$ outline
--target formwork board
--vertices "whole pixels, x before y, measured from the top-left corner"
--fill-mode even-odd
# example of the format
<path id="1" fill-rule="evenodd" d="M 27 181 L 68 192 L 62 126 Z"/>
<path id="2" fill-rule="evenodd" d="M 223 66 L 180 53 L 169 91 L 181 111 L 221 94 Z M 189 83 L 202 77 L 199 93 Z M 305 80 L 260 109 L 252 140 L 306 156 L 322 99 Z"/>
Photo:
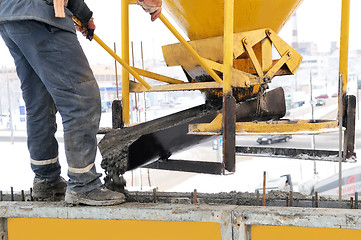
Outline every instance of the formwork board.
<path id="1" fill-rule="evenodd" d="M 263 239 L 272 240 L 287 240 L 291 239 L 294 240 L 317 239 L 337 240 L 344 239 L 361 239 L 361 230 L 357 229 L 351 229 L 329 228 L 321 228 L 305 227 L 283 226 L 273 226 L 251 225 L 251 232 L 252 240 L 265 240 Z"/>
<path id="2" fill-rule="evenodd" d="M 79 206 L 69 206 L 62 202 L 57 203 L 37 202 L 5 202 L 0 202 L 0 235 L 5 236 L 4 240 L 35 239 L 39 240 L 48 239 L 84 239 L 88 240 L 97 239 L 142 239 L 173 240 L 184 239 L 211 240 L 215 239 L 226 240 L 290 239 L 294 240 L 301 239 L 361 239 L 361 211 L 357 209 L 309 208 L 297 207 L 278 207 L 244 206 L 217 204 L 176 204 L 154 203 L 125 203 L 119 206 L 101 207 Z"/>
<path id="3" fill-rule="evenodd" d="M 34 239 L 41 240 L 46 240 L 50 239 L 54 240 L 75 239 L 97 240 L 102 239 L 122 239 L 135 240 L 139 239 L 176 240 L 192 239 L 203 240 L 221 240 L 220 224 L 213 222 L 196 222 L 174 221 L 148 221 L 126 220 L 83 219 L 60 219 L 38 218 L 8 218 L 8 231 L 9 239 L 14 240 Z"/>

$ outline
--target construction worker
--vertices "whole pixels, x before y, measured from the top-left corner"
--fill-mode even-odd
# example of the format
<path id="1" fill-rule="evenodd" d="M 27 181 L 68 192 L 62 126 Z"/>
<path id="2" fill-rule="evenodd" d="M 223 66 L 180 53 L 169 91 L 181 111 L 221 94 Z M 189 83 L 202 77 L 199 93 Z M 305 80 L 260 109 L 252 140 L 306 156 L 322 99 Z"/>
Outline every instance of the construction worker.
<path id="1" fill-rule="evenodd" d="M 125 199 L 124 194 L 104 188 L 94 164 L 97 147 L 96 135 L 98 130 L 101 112 L 101 108 L 99 88 L 85 55 L 78 41 L 72 18 L 73 14 L 83 23 L 84 27 L 79 29 L 91 41 L 95 26 L 91 11 L 83 0 L 28 0 L 24 1 L 0 0 L 0 33 L 14 60 L 18 76 L 21 82 L 21 88 L 27 111 L 27 125 L 28 145 L 31 161 L 31 167 L 35 175 L 33 186 L 33 197 L 42 200 L 65 195 L 65 201 L 72 204 L 101 205 L 111 205 L 123 203 Z M 69 180 L 67 183 L 60 175 L 60 165 L 58 159 L 58 144 L 54 135 L 57 129 L 55 115 L 57 111 L 61 114 L 64 133 L 65 152 L 68 164 L 68 172 Z M 151 14 L 154 20 L 159 16 L 161 9 L 161 1 L 157 0 L 143 0 L 141 4 L 143 8 Z"/>

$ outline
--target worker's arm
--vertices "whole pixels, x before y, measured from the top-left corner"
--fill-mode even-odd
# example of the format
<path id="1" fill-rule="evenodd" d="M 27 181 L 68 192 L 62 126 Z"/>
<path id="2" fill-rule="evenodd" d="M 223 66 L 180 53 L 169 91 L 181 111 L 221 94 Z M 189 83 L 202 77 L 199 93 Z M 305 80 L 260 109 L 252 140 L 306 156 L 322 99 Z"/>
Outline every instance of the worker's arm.
<path id="1" fill-rule="evenodd" d="M 137 4 L 141 6 L 146 12 L 150 13 L 151 16 L 151 20 L 154 21 L 160 16 L 162 8 L 162 0 L 137 0 Z"/>
<path id="2" fill-rule="evenodd" d="M 83 23 L 87 23 L 91 18 L 93 14 L 93 13 L 88 7 L 84 1 L 85 0 L 69 0 L 68 3 L 67 8 Z"/>
<path id="3" fill-rule="evenodd" d="M 92 17 L 93 13 L 88 7 L 84 1 L 85 0 L 69 0 L 67 8 L 72 12 L 74 16 L 75 16 L 83 23 L 83 27 L 77 26 L 76 29 L 82 33 L 82 35 L 86 37 L 87 39 L 92 40 L 94 35 L 95 25 Z"/>

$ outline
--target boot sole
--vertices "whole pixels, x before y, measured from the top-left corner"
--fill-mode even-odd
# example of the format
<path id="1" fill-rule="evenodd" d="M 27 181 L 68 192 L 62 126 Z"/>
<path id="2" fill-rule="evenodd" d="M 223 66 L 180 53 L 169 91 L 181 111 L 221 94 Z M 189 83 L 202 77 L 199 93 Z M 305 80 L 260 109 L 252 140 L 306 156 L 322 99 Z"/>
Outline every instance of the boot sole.
<path id="1" fill-rule="evenodd" d="M 53 191 L 50 195 L 48 191 L 37 191 L 32 193 L 32 197 L 34 200 L 41 201 L 50 201 L 54 198 L 56 201 L 60 201 L 60 200 L 64 199 L 65 193 L 65 187 L 64 189 L 56 191 Z"/>
<path id="2" fill-rule="evenodd" d="M 80 197 L 78 195 L 69 193 L 66 193 L 65 196 L 65 202 L 69 204 L 75 205 L 84 204 L 82 205 L 97 206 L 108 206 L 121 204 L 125 202 L 127 200 L 123 199 L 104 200 L 96 200 Z"/>

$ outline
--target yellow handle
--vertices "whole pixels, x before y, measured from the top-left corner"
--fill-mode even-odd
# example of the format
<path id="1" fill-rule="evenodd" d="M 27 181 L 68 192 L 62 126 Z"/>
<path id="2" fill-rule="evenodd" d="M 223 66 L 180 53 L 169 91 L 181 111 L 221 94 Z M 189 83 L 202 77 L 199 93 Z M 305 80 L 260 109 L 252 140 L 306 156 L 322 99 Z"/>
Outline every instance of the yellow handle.
<path id="1" fill-rule="evenodd" d="M 105 50 L 118 62 L 131 74 L 145 87 L 149 90 L 151 89 L 151 86 L 141 78 L 139 74 L 130 66 L 121 58 L 110 48 L 95 34 L 94 35 L 94 40 Z M 73 15 L 73 20 L 77 25 L 81 26 L 83 25 L 79 19 L 74 16 Z"/>

